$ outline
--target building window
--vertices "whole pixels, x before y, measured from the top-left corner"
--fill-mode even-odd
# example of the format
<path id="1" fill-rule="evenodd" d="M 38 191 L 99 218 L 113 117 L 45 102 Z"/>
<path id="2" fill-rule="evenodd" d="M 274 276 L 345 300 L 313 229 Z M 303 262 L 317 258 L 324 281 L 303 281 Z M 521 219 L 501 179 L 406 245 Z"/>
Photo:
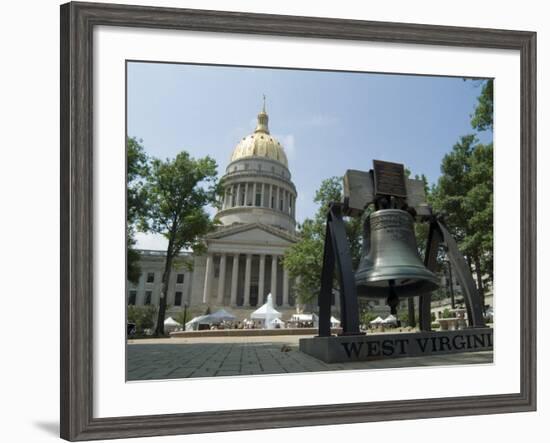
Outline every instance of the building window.
<path id="1" fill-rule="evenodd" d="M 176 283 L 179 284 L 183 284 L 184 282 L 184 274 L 177 274 Z"/>
<path id="2" fill-rule="evenodd" d="M 219 277 L 220 269 L 220 264 L 218 263 L 217 262 L 214 266 L 214 277 L 217 278 Z"/>
<path id="3" fill-rule="evenodd" d="M 274 198 L 272 195 L 271 200 L 271 207 L 273 210 L 274 206 Z"/>
<path id="4" fill-rule="evenodd" d="M 135 305 L 136 303 L 137 291 L 133 290 L 129 293 L 128 305 Z"/>
<path id="5" fill-rule="evenodd" d="M 181 291 L 177 291 L 176 293 L 175 291 L 175 300 L 174 304 L 177 306 L 181 306 L 182 302 L 182 293 Z"/>
<path id="6" fill-rule="evenodd" d="M 257 193 L 256 195 L 255 202 L 255 206 L 260 206 L 261 204 L 261 193 Z"/>
<path id="7" fill-rule="evenodd" d="M 146 282 L 149 283 L 153 283 L 154 281 L 154 274 L 153 272 L 149 272 L 148 271 L 147 276 Z"/>
<path id="8" fill-rule="evenodd" d="M 281 198 L 280 203 L 279 207 L 280 205 L 280 211 L 284 210 L 283 209 L 283 201 Z"/>
<path id="9" fill-rule="evenodd" d="M 146 291 L 145 303 L 143 304 L 148 305 L 152 304 L 151 303 L 152 295 L 152 291 Z"/>

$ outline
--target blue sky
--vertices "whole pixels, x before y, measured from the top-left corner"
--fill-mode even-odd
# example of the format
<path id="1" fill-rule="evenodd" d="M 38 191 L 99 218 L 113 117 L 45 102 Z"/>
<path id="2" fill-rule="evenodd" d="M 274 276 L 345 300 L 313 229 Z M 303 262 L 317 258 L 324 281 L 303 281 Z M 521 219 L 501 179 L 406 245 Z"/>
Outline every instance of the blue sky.
<path id="1" fill-rule="evenodd" d="M 297 221 L 312 216 L 317 209 L 312 199 L 322 180 L 329 177 L 343 175 L 346 169 L 371 169 L 373 159 L 402 162 L 415 174 L 424 173 L 432 184 L 439 178 L 441 160 L 462 134 L 477 133 L 470 127 L 470 116 L 474 111 L 481 88 L 478 82 L 464 81 L 460 78 L 404 75 L 191 65 L 129 62 L 128 67 L 128 135 L 141 139 L 148 154 L 159 158 L 174 157 L 180 150 L 186 150 L 196 157 L 209 155 L 217 161 L 219 176 L 223 175 L 233 149 L 240 139 L 254 130 L 257 115 L 262 105 L 262 95 L 266 94 L 270 131 L 285 147 L 293 180 L 298 190 Z M 161 239 L 139 234 L 138 247 L 151 248 L 164 247 Z M 492 132 L 478 133 L 479 140 L 484 143 L 492 141 Z"/>

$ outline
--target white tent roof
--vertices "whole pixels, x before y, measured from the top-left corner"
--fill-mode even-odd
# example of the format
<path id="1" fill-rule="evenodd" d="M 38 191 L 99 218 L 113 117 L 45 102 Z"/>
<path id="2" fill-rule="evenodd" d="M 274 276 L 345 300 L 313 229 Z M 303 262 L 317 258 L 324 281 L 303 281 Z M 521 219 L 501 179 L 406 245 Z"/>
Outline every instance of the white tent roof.
<path id="1" fill-rule="evenodd" d="M 279 318 L 283 315 L 281 313 L 272 307 L 267 305 L 269 304 L 267 303 L 263 305 L 251 314 L 250 317 L 252 319 L 264 319 L 267 317 L 272 318 L 274 317 Z"/>
<path id="2" fill-rule="evenodd" d="M 272 295 L 268 294 L 266 303 L 264 304 L 250 315 L 250 319 L 264 319 L 269 320 L 275 318 L 279 318 L 283 315 L 273 307 Z"/>
<path id="3" fill-rule="evenodd" d="M 202 315 L 200 316 L 195 317 L 188 322 L 187 322 L 185 326 L 186 326 L 198 323 L 206 323 L 205 321 L 201 321 L 207 318 L 209 316 Z"/>
<path id="4" fill-rule="evenodd" d="M 370 320 L 370 324 L 380 324 L 384 322 L 384 321 L 379 315 L 378 317 L 371 321 Z"/>
<path id="5" fill-rule="evenodd" d="M 286 323 L 279 318 L 273 318 L 275 319 L 271 320 L 271 323 L 275 324 L 279 324 L 283 325 Z"/>
<path id="6" fill-rule="evenodd" d="M 341 321 L 337 319 L 333 316 L 331 316 L 330 321 L 330 323 L 339 323 L 337 324 L 341 323 Z"/>
<path id="7" fill-rule="evenodd" d="M 293 314 L 291 318 L 291 320 L 296 321 L 315 321 L 319 318 L 318 317 L 316 314 L 312 313 L 313 314 Z"/>
<path id="8" fill-rule="evenodd" d="M 383 320 L 383 323 L 387 324 L 392 323 L 397 323 L 397 318 L 391 314 Z"/>
<path id="9" fill-rule="evenodd" d="M 214 313 L 207 316 L 208 318 L 209 316 L 208 320 L 213 320 L 213 321 L 217 320 L 222 321 L 231 321 L 236 319 L 236 316 L 235 316 L 229 312 L 222 308 Z"/>
<path id="10" fill-rule="evenodd" d="M 180 326 L 180 323 L 179 323 L 172 318 L 173 317 L 169 317 L 164 321 L 164 325 L 167 326 Z"/>

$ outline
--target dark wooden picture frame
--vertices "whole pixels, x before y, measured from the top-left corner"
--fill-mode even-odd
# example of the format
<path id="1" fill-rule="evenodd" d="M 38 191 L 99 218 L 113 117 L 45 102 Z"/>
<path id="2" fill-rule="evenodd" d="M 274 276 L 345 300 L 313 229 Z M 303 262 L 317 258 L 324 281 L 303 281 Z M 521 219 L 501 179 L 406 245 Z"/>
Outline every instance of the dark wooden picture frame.
<path id="1" fill-rule="evenodd" d="M 61 6 L 61 297 L 61 437 L 70 441 L 82 440 L 196 433 L 408 419 L 531 411 L 536 410 L 536 34 L 531 32 L 303 17 L 87 3 L 69 3 Z M 313 38 L 353 40 L 518 50 L 521 58 L 521 207 L 513 210 L 520 210 L 521 224 L 520 310 L 521 328 L 520 393 L 489 395 L 262 409 L 141 416 L 93 418 L 93 320 L 93 207 L 92 80 L 93 28 L 101 25 L 110 26 L 220 32 Z"/>

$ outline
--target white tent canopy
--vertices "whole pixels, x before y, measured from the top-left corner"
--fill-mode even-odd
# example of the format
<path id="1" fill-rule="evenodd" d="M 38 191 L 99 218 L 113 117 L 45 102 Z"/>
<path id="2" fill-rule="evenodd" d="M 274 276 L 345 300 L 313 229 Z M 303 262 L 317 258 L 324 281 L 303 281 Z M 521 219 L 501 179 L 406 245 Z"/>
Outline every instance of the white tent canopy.
<path id="1" fill-rule="evenodd" d="M 188 330 L 193 330 L 200 324 L 204 324 L 209 322 L 205 321 L 204 321 L 209 316 L 205 315 L 203 315 L 195 317 L 185 324 L 185 329 Z"/>
<path id="2" fill-rule="evenodd" d="M 220 321 L 232 321 L 236 319 L 236 316 L 235 316 L 229 312 L 222 308 L 214 313 L 207 316 L 209 321 L 213 322 Z"/>
<path id="3" fill-rule="evenodd" d="M 313 314 L 293 314 L 291 318 L 292 321 L 309 322 L 317 321 L 318 320 L 318 316 L 316 314 L 312 313 Z"/>
<path id="4" fill-rule="evenodd" d="M 341 321 L 337 319 L 333 316 L 331 316 L 330 321 L 330 323 L 333 325 L 337 325 L 341 324 Z"/>
<path id="5" fill-rule="evenodd" d="M 250 315 L 250 319 L 266 319 L 279 318 L 283 315 L 273 307 L 271 299 L 271 293 L 268 296 L 268 301 Z"/>
<path id="6" fill-rule="evenodd" d="M 164 325 L 167 326 L 173 326 L 177 327 L 181 326 L 180 323 L 179 323 L 172 318 L 173 317 L 169 317 L 164 321 Z"/>
<path id="7" fill-rule="evenodd" d="M 195 317 L 193 319 L 186 323 L 185 328 L 187 330 L 193 330 L 197 328 L 199 324 L 216 324 L 220 323 L 224 321 L 232 321 L 236 319 L 234 315 L 223 309 L 220 309 L 214 313 Z"/>
<path id="8" fill-rule="evenodd" d="M 383 320 L 383 324 L 397 324 L 397 318 L 391 314 Z"/>
<path id="9" fill-rule="evenodd" d="M 250 319 L 264 320 L 264 324 L 266 328 L 271 329 L 275 327 L 273 320 L 279 318 L 283 315 L 273 307 L 272 294 L 268 294 L 266 303 L 259 308 L 250 315 Z"/>
<path id="10" fill-rule="evenodd" d="M 372 325 L 383 324 L 384 322 L 384 320 L 379 316 L 373 320 L 369 322 Z"/>

